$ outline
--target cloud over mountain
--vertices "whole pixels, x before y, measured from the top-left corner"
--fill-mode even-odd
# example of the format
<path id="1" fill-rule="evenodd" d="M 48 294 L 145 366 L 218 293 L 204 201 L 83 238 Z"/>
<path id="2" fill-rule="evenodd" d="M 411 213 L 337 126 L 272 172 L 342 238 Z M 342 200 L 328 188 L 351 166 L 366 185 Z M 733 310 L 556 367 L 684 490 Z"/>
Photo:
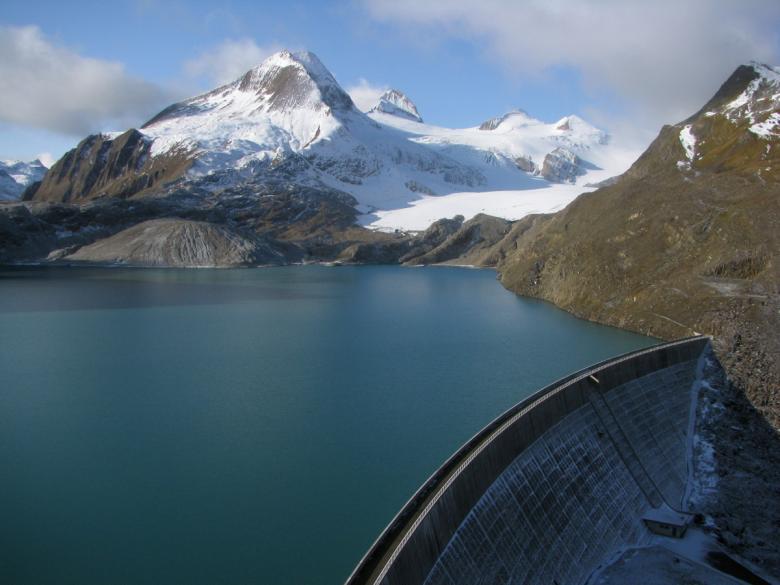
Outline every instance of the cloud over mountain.
<path id="1" fill-rule="evenodd" d="M 130 75 L 121 63 L 82 56 L 75 51 L 51 41 L 35 26 L 18 27 L 0 26 L 0 109 L 0 121 L 72 135 L 83 135 L 113 125 L 121 127 L 138 123 L 169 101 L 171 96 L 161 87 Z"/>
<path id="2" fill-rule="evenodd" d="M 221 85 L 232 81 L 239 77 L 249 69 L 263 62 L 266 58 L 280 49 L 281 47 L 274 45 L 263 47 L 259 46 L 253 39 L 247 38 L 227 39 L 217 46 L 203 52 L 199 55 L 185 63 L 184 68 L 187 75 L 198 78 L 203 77 L 212 85 Z"/>
<path id="3" fill-rule="evenodd" d="M 382 94 L 386 92 L 389 88 L 386 86 L 375 85 L 363 78 L 360 78 L 357 83 L 346 88 L 346 90 L 359 110 L 366 112 L 377 103 Z"/>
<path id="4" fill-rule="evenodd" d="M 753 59 L 777 62 L 780 56 L 777 33 L 771 24 L 780 18 L 780 4 L 773 0 L 747 0 L 740 2 L 685 1 L 604 0 L 583 2 L 578 0 L 531 0 L 520 3 L 510 0 L 487 0 L 477 3 L 466 0 L 363 0 L 368 12 L 377 21 L 400 24 L 412 38 L 419 38 L 417 27 L 425 30 L 427 39 L 433 35 L 443 40 L 453 38 L 481 43 L 488 55 L 512 74 L 524 75 L 542 73 L 554 67 L 574 68 L 588 88 L 614 92 L 647 118 L 643 122 L 652 126 L 679 120 L 692 113 L 736 66 Z"/>

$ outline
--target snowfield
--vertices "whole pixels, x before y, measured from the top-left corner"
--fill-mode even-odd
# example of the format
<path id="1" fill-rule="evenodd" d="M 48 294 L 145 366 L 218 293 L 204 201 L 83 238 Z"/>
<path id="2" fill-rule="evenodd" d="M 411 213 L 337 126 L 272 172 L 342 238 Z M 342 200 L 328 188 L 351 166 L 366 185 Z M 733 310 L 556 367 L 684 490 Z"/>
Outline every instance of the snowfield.
<path id="1" fill-rule="evenodd" d="M 530 214 L 549 213 L 562 209 L 583 192 L 588 192 L 595 189 L 568 185 L 549 185 L 534 189 L 499 191 L 454 193 L 442 196 L 426 196 L 410 202 L 409 206 L 393 210 L 381 210 L 361 216 L 363 225 L 383 231 L 422 231 L 439 219 L 462 215 L 467 220 L 481 213 L 511 220 L 516 220 Z"/>
<path id="2" fill-rule="evenodd" d="M 495 129 L 486 131 L 478 128 L 451 129 L 421 123 L 383 113 L 369 113 L 370 117 L 380 124 L 406 132 L 409 140 L 435 148 L 465 165 L 477 165 L 492 157 L 492 163 L 481 166 L 488 188 L 468 191 L 445 185 L 433 193 L 387 192 L 393 189 L 392 183 L 384 186 L 372 185 L 374 192 L 356 195 L 361 203 L 370 203 L 369 211 L 359 218 L 362 225 L 384 231 L 416 231 L 425 229 L 436 220 L 461 215 L 467 220 L 480 213 L 516 220 L 533 213 L 549 213 L 560 210 L 581 194 L 595 189 L 591 185 L 623 173 L 638 157 L 640 150 L 613 143 L 606 134 L 573 115 L 550 124 L 532 118 L 523 112 L 511 112 L 498 120 Z M 572 184 L 550 182 L 537 174 L 521 171 L 512 161 L 520 156 L 538 166 L 547 154 L 561 145 L 590 164 L 586 172 Z M 421 183 L 426 177 L 419 177 Z"/>

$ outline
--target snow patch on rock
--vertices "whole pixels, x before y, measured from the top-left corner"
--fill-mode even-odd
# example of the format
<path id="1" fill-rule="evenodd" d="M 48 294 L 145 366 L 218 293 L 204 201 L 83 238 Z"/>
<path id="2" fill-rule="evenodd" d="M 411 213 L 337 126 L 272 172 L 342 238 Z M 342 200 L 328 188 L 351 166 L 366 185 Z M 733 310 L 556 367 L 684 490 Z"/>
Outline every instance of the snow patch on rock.
<path id="1" fill-rule="evenodd" d="M 750 126 L 749 131 L 764 139 L 780 138 L 780 113 L 775 112 L 762 122 L 756 123 Z"/>
<path id="2" fill-rule="evenodd" d="M 679 136 L 680 142 L 685 152 L 686 156 L 689 161 L 693 161 L 696 153 L 696 138 L 692 131 L 692 125 L 687 125 L 680 131 Z"/>
<path id="3" fill-rule="evenodd" d="M 750 65 L 757 75 L 739 96 L 723 107 L 724 112 L 728 119 L 734 123 L 747 118 L 751 125 L 759 124 L 780 107 L 780 69 L 767 65 L 751 61 Z"/>

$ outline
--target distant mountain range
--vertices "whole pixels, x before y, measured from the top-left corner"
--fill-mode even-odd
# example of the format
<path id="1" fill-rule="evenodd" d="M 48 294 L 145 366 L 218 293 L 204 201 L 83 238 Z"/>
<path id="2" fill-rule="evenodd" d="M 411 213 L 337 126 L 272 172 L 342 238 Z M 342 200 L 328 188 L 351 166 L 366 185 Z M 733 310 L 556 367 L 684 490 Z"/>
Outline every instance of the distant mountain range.
<path id="1" fill-rule="evenodd" d="M 13 160 L 6 160 L 0 161 L 0 200 L 10 201 L 19 199 L 26 188 L 31 185 L 42 180 L 48 168 L 38 159 L 30 162 L 26 162 Z"/>
<path id="2" fill-rule="evenodd" d="M 583 184 L 590 180 L 601 180 L 616 173 L 609 136 L 574 115 L 551 124 L 543 123 L 518 110 L 474 128 L 450 129 L 424 124 L 415 104 L 399 90 L 389 90 L 366 114 L 358 110 L 347 93 L 313 53 L 281 51 L 231 83 L 164 109 L 140 128 L 118 133 L 89 136 L 54 165 L 40 185 L 27 191 L 26 200 L 76 202 L 111 196 L 124 198 L 167 193 L 184 188 L 192 192 L 199 188 L 212 194 L 243 187 L 249 192 L 257 184 L 282 183 L 338 191 L 355 198 L 359 213 L 408 207 L 416 199 L 453 193 L 543 189 L 554 183 Z"/>

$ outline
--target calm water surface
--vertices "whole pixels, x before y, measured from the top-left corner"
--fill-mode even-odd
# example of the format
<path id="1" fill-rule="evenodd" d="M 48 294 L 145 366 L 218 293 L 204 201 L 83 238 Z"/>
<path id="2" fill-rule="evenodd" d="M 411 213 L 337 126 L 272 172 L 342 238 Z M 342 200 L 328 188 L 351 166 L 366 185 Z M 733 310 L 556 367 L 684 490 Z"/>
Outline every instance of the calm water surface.
<path id="1" fill-rule="evenodd" d="M 458 269 L 377 267 L 296 267 L 258 270 L 0 269 L 0 584 L 340 584 L 377 535 L 416 488 L 456 448 L 498 414 L 544 384 L 595 361 L 654 343 L 653 339 L 578 320 L 542 302 L 516 298 L 497 283 L 493 272 Z"/>

